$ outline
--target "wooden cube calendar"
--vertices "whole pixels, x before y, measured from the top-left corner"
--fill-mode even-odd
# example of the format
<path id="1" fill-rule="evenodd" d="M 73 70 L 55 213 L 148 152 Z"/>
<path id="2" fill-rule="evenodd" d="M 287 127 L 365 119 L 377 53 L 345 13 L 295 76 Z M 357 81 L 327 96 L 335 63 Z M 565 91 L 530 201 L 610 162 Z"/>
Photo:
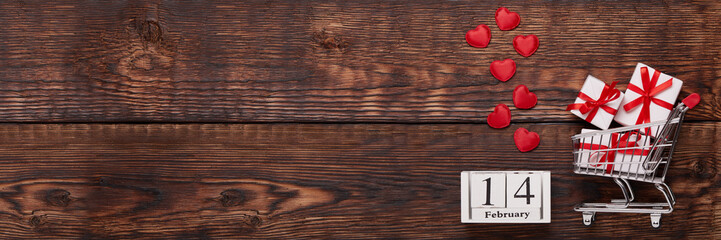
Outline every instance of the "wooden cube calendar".
<path id="1" fill-rule="evenodd" d="M 463 223 L 550 223 L 551 219 L 550 212 L 550 190 L 551 184 L 549 171 L 463 171 L 461 175 L 461 219 Z"/>

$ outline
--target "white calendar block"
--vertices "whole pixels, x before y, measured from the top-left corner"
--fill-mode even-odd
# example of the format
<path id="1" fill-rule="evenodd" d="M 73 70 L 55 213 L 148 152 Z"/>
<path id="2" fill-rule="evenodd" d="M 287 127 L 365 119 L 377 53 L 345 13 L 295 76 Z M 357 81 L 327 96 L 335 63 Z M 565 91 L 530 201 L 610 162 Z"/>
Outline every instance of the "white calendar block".
<path id="1" fill-rule="evenodd" d="M 471 207 L 497 207 L 506 208 L 506 199 L 504 195 L 500 194 L 491 194 L 501 191 L 505 191 L 506 185 L 506 173 L 491 173 L 491 174 L 480 172 L 476 172 L 470 174 Z"/>
<path id="2" fill-rule="evenodd" d="M 541 174 L 529 173 L 507 173 L 506 199 L 508 208 L 524 208 L 529 207 L 540 208 L 542 203 L 542 197 Z"/>
<path id="3" fill-rule="evenodd" d="M 463 171 L 461 175 L 461 218 L 463 223 L 550 223 L 550 190 L 551 186 L 550 177 L 550 172 L 546 171 Z"/>

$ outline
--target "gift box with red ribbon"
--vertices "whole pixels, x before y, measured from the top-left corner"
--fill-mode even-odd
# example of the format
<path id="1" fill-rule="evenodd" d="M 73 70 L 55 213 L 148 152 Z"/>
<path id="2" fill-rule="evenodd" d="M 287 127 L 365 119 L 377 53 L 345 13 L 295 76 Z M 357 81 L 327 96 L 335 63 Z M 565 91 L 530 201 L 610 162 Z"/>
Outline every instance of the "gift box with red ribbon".
<path id="1" fill-rule="evenodd" d="M 568 105 L 567 110 L 571 111 L 574 115 L 578 116 L 583 119 L 604 130 L 608 129 L 615 116 L 623 98 L 625 95 L 615 88 L 617 81 L 609 85 L 598 79 L 590 75 L 589 75 L 585 81 L 578 96 L 573 104 Z"/>
<path id="2" fill-rule="evenodd" d="M 590 168 L 594 168 L 609 174 L 615 171 L 630 174 L 648 174 L 653 172 L 653 169 L 647 169 L 642 165 L 648 156 L 653 145 L 651 138 L 634 131 L 621 133 L 612 133 L 583 138 L 576 148 L 587 152 L 579 155 L 581 159 L 579 159 L 580 165 Z M 598 130 L 582 129 L 582 133 L 594 132 Z"/>
<path id="3" fill-rule="evenodd" d="M 622 101 L 621 106 L 614 120 L 622 125 L 627 126 L 635 125 L 664 120 L 666 120 L 672 109 L 683 85 L 683 81 L 660 72 L 642 63 L 638 63 L 629 84 Z M 648 135 L 655 136 L 660 129 L 656 128 L 645 128 L 642 132 Z"/>

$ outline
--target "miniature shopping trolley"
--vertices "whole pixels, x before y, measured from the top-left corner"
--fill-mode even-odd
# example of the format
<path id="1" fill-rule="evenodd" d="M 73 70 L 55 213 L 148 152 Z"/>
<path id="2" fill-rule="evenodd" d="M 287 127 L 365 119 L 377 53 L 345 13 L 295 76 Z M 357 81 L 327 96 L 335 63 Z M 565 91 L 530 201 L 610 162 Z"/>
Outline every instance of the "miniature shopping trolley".
<path id="1" fill-rule="evenodd" d="M 591 175 L 613 178 L 614 182 L 620 187 L 625 199 L 615 199 L 608 203 L 583 203 L 576 206 L 574 210 L 582 213 L 584 225 L 590 226 L 594 220 L 596 212 L 632 213 L 639 213 L 650 214 L 651 224 L 654 228 L 660 227 L 661 214 L 671 213 L 676 201 L 671 189 L 664 182 L 685 113 L 698 102 L 688 101 L 689 97 L 675 107 L 670 114 L 667 120 L 632 126 L 604 130 L 585 132 L 572 136 L 574 147 L 574 172 L 578 174 Z M 628 180 L 642 182 L 653 183 L 665 198 L 665 202 L 653 203 L 644 203 L 634 202 L 634 194 Z M 694 99 L 699 99 L 697 94 Z"/>

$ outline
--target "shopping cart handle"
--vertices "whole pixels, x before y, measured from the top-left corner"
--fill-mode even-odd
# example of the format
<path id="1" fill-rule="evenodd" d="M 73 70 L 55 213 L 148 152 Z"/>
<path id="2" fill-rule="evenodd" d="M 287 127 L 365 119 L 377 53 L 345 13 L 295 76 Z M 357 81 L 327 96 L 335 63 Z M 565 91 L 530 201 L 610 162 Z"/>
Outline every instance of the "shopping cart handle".
<path id="1" fill-rule="evenodd" d="M 682 100 L 682 101 L 685 105 L 691 109 L 695 107 L 700 101 L 700 95 L 696 93 L 693 93 Z"/>

